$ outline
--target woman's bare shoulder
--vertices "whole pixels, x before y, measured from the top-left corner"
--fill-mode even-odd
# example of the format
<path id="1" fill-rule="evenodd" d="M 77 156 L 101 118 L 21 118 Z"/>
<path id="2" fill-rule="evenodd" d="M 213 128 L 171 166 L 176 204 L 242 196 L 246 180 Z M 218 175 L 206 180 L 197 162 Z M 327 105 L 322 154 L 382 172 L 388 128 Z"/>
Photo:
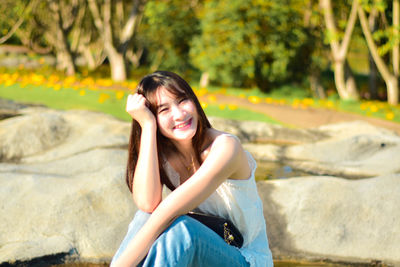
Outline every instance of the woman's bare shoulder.
<path id="1" fill-rule="evenodd" d="M 207 156 L 210 152 L 213 147 L 218 147 L 219 149 L 232 148 L 236 150 L 243 150 L 239 139 L 235 136 L 229 133 L 228 133 L 214 129 L 215 128 L 210 128 L 207 132 L 206 136 L 206 141 L 203 147 L 201 155 L 202 157 L 203 162 Z"/>

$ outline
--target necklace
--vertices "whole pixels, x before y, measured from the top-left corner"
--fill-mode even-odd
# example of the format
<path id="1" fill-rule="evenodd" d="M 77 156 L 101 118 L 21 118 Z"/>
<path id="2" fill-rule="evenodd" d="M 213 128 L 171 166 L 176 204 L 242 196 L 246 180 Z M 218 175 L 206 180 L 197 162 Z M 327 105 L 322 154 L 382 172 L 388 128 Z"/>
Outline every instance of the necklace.
<path id="1" fill-rule="evenodd" d="M 194 170 L 195 170 L 194 162 L 193 157 L 191 157 L 191 161 L 188 165 L 188 162 L 187 164 L 185 159 L 184 156 L 180 153 L 179 152 L 179 157 L 182 164 L 186 169 L 189 173 Z"/>

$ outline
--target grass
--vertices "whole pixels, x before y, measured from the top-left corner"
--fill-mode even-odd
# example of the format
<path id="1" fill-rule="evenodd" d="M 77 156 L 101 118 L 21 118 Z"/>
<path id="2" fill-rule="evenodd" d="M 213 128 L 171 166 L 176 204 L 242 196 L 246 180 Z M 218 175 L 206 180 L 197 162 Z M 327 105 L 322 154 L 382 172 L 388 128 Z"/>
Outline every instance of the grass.
<path id="1" fill-rule="evenodd" d="M 129 92 L 128 90 L 89 89 L 88 87 L 61 87 L 53 85 L 38 84 L 40 85 L 30 84 L 22 85 L 18 82 L 6 85 L 0 83 L 0 97 L 24 103 L 43 105 L 51 108 L 67 110 L 74 109 L 79 109 L 103 112 L 114 116 L 119 119 L 126 121 L 131 121 L 130 117 L 125 111 L 126 98 Z M 203 107 L 208 116 L 222 117 L 222 118 L 243 120 L 253 120 L 266 122 L 275 124 L 279 124 L 279 122 L 261 113 L 254 112 L 243 108 L 237 107 L 206 104 Z"/>
<path id="2" fill-rule="evenodd" d="M 34 72 L 23 68 L 14 70 L 0 69 L 0 97 L 21 102 L 40 104 L 57 109 L 84 109 L 103 112 L 124 120 L 131 120 L 125 111 L 126 97 L 130 90 L 136 87 L 137 81 L 132 80 L 121 83 L 116 83 L 108 79 L 101 78 L 97 76 L 78 76 L 66 77 L 48 69 L 42 72 L 38 69 Z M 400 123 L 400 105 L 391 106 L 384 102 L 374 101 L 341 101 L 335 94 L 324 100 L 312 98 L 309 90 L 296 86 L 287 85 L 276 89 L 272 93 L 267 94 L 255 88 L 247 89 L 218 87 L 198 88 L 194 86 L 195 91 L 199 96 L 206 95 L 208 99 L 215 98 L 215 94 L 230 95 L 245 98 L 254 104 L 265 103 L 284 105 L 289 105 L 295 108 L 306 109 L 310 107 L 317 108 L 325 108 L 349 112 L 384 119 L 395 122 Z M 263 121 L 278 124 L 282 124 L 265 115 L 242 108 L 229 105 L 219 105 L 214 101 L 207 101 L 202 104 L 207 115 L 231 119 Z"/>

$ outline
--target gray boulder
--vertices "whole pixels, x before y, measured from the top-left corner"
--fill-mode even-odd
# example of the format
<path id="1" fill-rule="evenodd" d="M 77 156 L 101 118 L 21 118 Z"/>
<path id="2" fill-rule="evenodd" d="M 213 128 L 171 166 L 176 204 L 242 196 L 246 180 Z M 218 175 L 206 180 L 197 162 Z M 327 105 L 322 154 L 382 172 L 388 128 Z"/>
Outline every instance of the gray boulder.
<path id="1" fill-rule="evenodd" d="M 116 250 L 136 209 L 124 180 L 128 139 L 130 124 L 99 113 L 84 111 L 58 111 L 41 108 L 27 108 L 19 111 L 20 116 L 0 121 L 0 264 L 6 262 L 27 261 L 50 255 L 69 256 L 80 262 L 108 262 Z M 354 175 L 364 173 L 371 175 L 387 173 L 383 176 L 370 179 L 351 181 L 333 177 L 315 177 L 259 182 L 259 191 L 264 203 L 264 210 L 271 246 L 275 258 L 322 259 L 353 261 L 368 261 L 374 259 L 396 264 L 399 260 L 395 253 L 400 250 L 398 237 L 400 228 L 395 206 L 399 201 L 399 176 L 396 172 L 398 150 L 398 135 L 368 125 L 352 124 L 335 125 L 305 130 L 297 130 L 255 122 L 241 122 L 212 118 L 212 123 L 216 128 L 237 134 L 257 159 L 288 161 L 321 171 L 338 170 L 348 175 L 351 166 Z M 379 165 L 375 160 L 384 161 Z"/>
<path id="2" fill-rule="evenodd" d="M 400 265 L 400 210 L 397 205 L 400 201 L 400 174 L 379 177 L 359 180 L 349 180 L 333 177 L 309 177 L 259 182 L 258 188 L 264 204 L 264 215 L 266 219 L 270 243 L 275 258 L 290 259 L 305 259 L 314 260 L 329 259 L 333 261 L 356 262 L 370 262 L 379 261 L 396 265 Z"/>
<path id="3" fill-rule="evenodd" d="M 292 145 L 258 144 L 250 143 L 244 145 L 258 160 L 276 161 L 280 161 L 297 169 L 319 175 L 331 175 L 352 178 L 371 177 L 395 173 L 400 173 L 400 158 L 393 155 L 400 155 L 400 137 L 394 132 L 379 128 L 363 122 L 356 122 L 336 124 L 313 129 L 325 138 L 319 140 Z"/>
<path id="4" fill-rule="evenodd" d="M 124 173 L 127 156 L 126 147 L 128 142 L 129 124 L 99 113 L 79 111 L 55 111 L 44 109 L 24 110 L 25 115 L 1 121 L 1 149 L 4 162 L 0 164 L 0 200 L 1 204 L 0 221 L 0 263 L 4 262 L 27 261 L 49 255 L 79 255 L 80 261 L 97 262 L 107 262 L 114 253 L 126 230 L 126 225 L 133 215 L 135 207 L 124 181 Z"/>

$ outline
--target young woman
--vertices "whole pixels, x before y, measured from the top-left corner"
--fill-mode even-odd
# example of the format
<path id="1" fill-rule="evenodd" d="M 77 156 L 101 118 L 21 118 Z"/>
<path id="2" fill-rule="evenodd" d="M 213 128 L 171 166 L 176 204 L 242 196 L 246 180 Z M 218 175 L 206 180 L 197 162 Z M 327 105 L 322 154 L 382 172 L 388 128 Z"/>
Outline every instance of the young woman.
<path id="1" fill-rule="evenodd" d="M 272 258 L 268 243 L 261 201 L 257 193 L 254 175 L 256 164 L 251 155 L 243 149 L 238 139 L 234 136 L 212 128 L 193 91 L 186 81 L 173 72 L 159 71 L 144 77 L 137 87 L 137 93 L 128 96 L 126 109 L 133 119 L 130 140 L 126 179 L 136 205 L 139 209 L 129 227 L 127 235 L 113 259 L 111 266 L 230 266 L 273 266 Z M 193 210 L 230 219 L 243 235 L 244 242 L 241 248 L 227 244 L 218 234 L 192 217 L 184 215 Z M 163 184 L 173 191 L 166 197 L 162 198 Z"/>

